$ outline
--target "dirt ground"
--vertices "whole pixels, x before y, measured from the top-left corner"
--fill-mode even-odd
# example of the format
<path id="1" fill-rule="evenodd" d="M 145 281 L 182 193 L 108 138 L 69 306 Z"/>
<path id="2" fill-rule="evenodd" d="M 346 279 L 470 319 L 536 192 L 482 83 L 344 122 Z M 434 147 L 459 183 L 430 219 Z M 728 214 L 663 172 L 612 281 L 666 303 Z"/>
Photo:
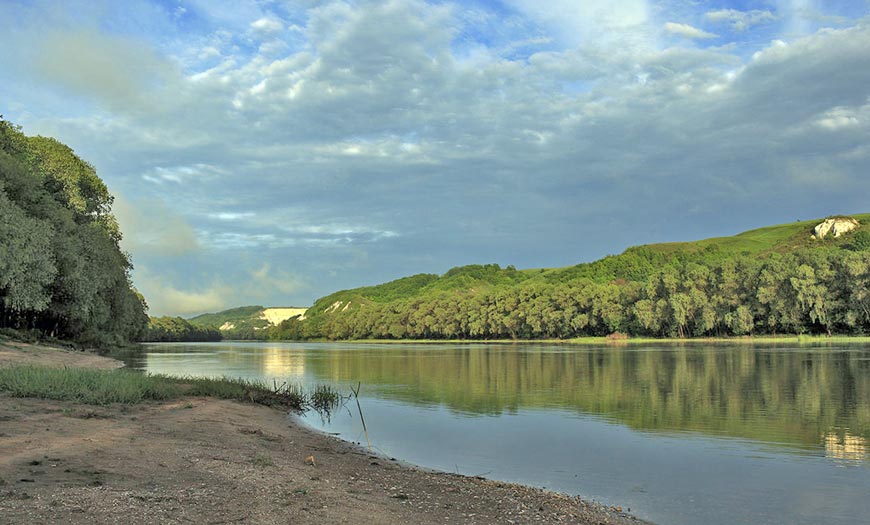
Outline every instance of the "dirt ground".
<path id="1" fill-rule="evenodd" d="M 319 523 L 381 524 L 478 523 L 547 523 L 636 524 L 641 522 L 615 508 L 584 502 L 577 498 L 511 484 L 424 470 L 371 454 L 357 446 L 308 429 L 283 412 L 270 408 L 207 398 L 191 398 L 165 403 L 102 407 L 44 400 L 11 398 L 0 394 L 0 523 Z M 68 351 L 83 358 L 49 356 L 46 362 L 112 367 L 97 356 Z M 0 348 L 0 366 L 21 360 L 9 359 L 7 348 Z"/>
<path id="2" fill-rule="evenodd" d="M 58 348 L 19 342 L 0 341 L 0 367 L 14 365 L 25 365 L 29 364 L 56 367 L 74 367 L 108 369 L 119 368 L 124 366 L 122 362 L 90 352 L 69 350 Z"/>

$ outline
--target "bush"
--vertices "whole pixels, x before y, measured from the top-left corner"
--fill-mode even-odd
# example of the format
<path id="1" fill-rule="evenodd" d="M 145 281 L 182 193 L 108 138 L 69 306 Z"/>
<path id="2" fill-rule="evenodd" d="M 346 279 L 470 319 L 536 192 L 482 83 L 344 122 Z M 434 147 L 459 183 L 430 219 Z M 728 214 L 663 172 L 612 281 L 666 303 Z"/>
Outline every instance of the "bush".
<path id="1" fill-rule="evenodd" d="M 866 230 L 860 230 L 854 233 L 853 238 L 851 242 L 848 246 L 849 249 L 853 251 L 870 251 L 870 231 Z"/>

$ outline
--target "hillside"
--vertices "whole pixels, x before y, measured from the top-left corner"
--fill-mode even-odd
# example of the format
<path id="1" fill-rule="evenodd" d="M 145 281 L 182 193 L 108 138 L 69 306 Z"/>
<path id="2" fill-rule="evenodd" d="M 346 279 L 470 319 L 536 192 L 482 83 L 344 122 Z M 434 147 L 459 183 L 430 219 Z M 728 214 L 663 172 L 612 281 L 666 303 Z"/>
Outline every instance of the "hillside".
<path id="1" fill-rule="evenodd" d="M 870 253 L 870 214 L 850 215 L 860 224 L 856 230 L 835 238 L 814 239 L 813 230 L 823 219 L 758 228 L 729 237 L 637 246 L 593 262 L 560 268 L 519 270 L 494 264 L 456 267 L 442 275 L 420 274 L 378 285 L 340 291 L 317 300 L 306 314 L 307 320 L 291 320 L 270 331 L 270 337 L 291 339 L 317 337 L 342 339 L 375 337 L 478 338 L 526 338 L 606 335 L 615 332 L 654 336 L 737 335 L 752 333 L 863 332 L 870 328 L 870 297 L 864 297 Z"/>
<path id="2" fill-rule="evenodd" d="M 212 328 L 219 329 L 226 337 L 253 338 L 251 332 L 265 329 L 278 324 L 287 319 L 297 316 L 303 316 L 308 308 L 292 307 L 264 307 L 260 305 L 254 305 L 234 308 L 214 313 L 202 314 L 186 320 L 193 326 L 203 328 Z"/>
<path id="3" fill-rule="evenodd" d="M 823 220 L 817 219 L 755 229 L 729 237 L 718 237 L 695 241 L 642 245 L 628 248 L 622 254 L 608 256 L 593 262 L 557 268 L 518 270 L 511 266 L 503 268 L 496 264 L 462 266 L 451 269 L 441 276 L 433 274 L 420 274 L 377 285 L 339 291 L 316 300 L 307 317 L 317 317 L 324 313 L 345 312 L 355 304 L 382 303 L 452 291 L 478 293 L 498 287 L 509 286 L 525 282 L 565 283 L 585 279 L 597 282 L 608 282 L 620 279 L 631 281 L 643 280 L 663 266 L 673 263 L 713 263 L 741 256 L 765 257 L 773 253 L 785 254 L 803 249 L 838 248 L 848 246 L 854 239 L 854 234 L 821 240 L 812 240 L 813 228 Z M 857 231 L 870 235 L 870 214 L 850 215 L 862 225 Z"/>

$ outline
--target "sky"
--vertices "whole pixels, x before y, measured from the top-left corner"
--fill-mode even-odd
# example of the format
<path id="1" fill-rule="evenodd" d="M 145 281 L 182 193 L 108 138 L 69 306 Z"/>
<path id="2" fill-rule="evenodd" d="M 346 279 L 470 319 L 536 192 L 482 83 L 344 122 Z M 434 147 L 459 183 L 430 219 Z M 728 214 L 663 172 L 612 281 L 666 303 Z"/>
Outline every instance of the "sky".
<path id="1" fill-rule="evenodd" d="M 617 253 L 632 245 L 729 235 L 767 225 L 870 210 L 870 0 L 831 1 L 629 0 L 326 1 L 220 0 L 0 0 L 0 113 L 30 135 L 54 136 L 93 164 L 116 198 L 114 205 L 134 267 L 133 283 L 146 297 L 152 315 L 189 315 L 241 305 L 304 306 L 336 290 L 379 283 L 418 273 L 443 273 L 456 265 L 494 263 L 525 268 L 567 266 Z"/>

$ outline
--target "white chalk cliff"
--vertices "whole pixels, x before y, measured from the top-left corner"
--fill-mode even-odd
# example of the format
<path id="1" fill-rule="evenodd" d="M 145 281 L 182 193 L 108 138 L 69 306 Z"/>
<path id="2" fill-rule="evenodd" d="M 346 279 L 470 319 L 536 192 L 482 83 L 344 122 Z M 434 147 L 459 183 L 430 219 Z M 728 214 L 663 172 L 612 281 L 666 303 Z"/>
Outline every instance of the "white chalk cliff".
<path id="1" fill-rule="evenodd" d="M 813 237 L 821 239 L 830 234 L 834 237 L 839 237 L 843 234 L 857 229 L 860 225 L 858 221 L 854 219 L 846 217 L 838 217 L 834 218 L 830 218 L 825 220 L 814 228 L 814 233 Z"/>

